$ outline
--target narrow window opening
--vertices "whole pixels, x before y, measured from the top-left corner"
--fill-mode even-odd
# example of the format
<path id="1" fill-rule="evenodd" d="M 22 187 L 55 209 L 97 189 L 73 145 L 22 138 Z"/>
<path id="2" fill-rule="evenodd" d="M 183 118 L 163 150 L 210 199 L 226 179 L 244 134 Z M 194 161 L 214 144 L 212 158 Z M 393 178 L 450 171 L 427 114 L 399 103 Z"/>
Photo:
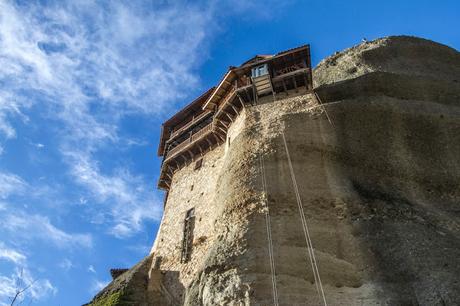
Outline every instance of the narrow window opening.
<path id="1" fill-rule="evenodd" d="M 182 246 L 181 259 L 181 263 L 185 263 L 189 261 L 191 256 L 193 239 L 193 234 L 195 223 L 195 210 L 194 208 L 187 210 L 184 222 L 183 235 Z"/>
<path id="2" fill-rule="evenodd" d="M 161 266 L 162 258 L 162 256 L 159 256 L 155 258 L 154 268 L 155 270 L 159 270 Z"/>

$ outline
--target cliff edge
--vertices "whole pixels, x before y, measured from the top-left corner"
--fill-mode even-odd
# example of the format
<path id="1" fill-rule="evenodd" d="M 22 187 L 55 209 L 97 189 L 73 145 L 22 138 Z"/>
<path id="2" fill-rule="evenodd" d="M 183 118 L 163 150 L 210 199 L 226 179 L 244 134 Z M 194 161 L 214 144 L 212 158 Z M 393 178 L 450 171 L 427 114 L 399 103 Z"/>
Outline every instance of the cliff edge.
<path id="1" fill-rule="evenodd" d="M 328 305 L 455 305 L 460 299 L 460 112 L 460 53 L 452 48 L 421 38 L 398 36 L 366 42 L 333 55 L 320 62 L 313 72 L 315 92 L 291 92 L 277 96 L 276 102 L 271 96 L 260 99 L 258 105 L 246 107 L 228 130 L 228 142 L 205 154 L 202 168 L 197 172 L 192 163 L 174 174 L 160 229 L 152 252 L 147 259 L 128 272 L 139 273 L 144 292 L 132 294 L 137 305 L 271 305 L 276 295 L 280 305 L 321 305 L 320 283 Z M 190 261 L 184 264 L 180 259 L 182 217 L 190 207 L 196 207 L 196 232 Z M 310 265 L 303 220 L 306 220 L 320 276 L 319 280 Z M 114 281 L 89 304 L 96 305 L 119 288 L 128 288 L 130 276 L 125 283 Z M 273 251 L 272 261 L 268 251 L 271 243 Z M 116 302 L 109 305 L 126 305 Z"/>

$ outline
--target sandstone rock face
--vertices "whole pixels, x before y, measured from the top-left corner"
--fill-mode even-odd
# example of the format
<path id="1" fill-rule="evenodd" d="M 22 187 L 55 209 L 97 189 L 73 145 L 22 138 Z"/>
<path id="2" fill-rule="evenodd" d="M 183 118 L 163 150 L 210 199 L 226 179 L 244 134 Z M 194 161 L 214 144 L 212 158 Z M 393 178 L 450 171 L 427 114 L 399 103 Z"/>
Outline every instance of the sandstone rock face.
<path id="1" fill-rule="evenodd" d="M 146 305 L 273 305 L 273 288 L 266 219 L 269 211 L 277 292 L 279 305 L 323 305 L 310 262 L 299 207 L 304 211 L 327 305 L 456 305 L 460 299 L 460 101 L 460 53 L 443 45 L 413 37 L 388 37 L 356 46 L 323 60 L 313 71 L 316 94 L 290 92 L 288 96 L 268 97 L 259 100 L 259 105 L 246 108 L 229 131 L 229 141 L 205 155 L 202 168 L 195 171 L 193 163 L 175 173 L 160 229 L 151 255 L 153 259 L 149 274 L 148 294 L 144 295 Z M 180 262 L 184 216 L 189 208 L 195 208 L 194 239 L 190 261 Z"/>

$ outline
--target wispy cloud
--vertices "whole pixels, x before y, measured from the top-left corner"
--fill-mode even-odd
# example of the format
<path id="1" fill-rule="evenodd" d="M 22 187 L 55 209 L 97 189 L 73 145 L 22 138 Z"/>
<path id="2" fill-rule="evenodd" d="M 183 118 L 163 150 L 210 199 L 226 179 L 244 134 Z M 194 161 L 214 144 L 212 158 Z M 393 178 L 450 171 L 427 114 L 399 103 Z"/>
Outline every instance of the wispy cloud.
<path id="1" fill-rule="evenodd" d="M 15 235 L 16 239 L 23 239 L 24 241 L 36 239 L 51 243 L 61 248 L 83 247 L 88 248 L 92 246 L 92 236 L 89 234 L 70 234 L 58 228 L 52 224 L 48 218 L 40 215 L 28 215 L 22 213 L 18 214 L 10 214 L 4 217 L 4 221 L 0 224 L 0 228 Z"/>
<path id="2" fill-rule="evenodd" d="M 175 5 L 146 8 L 138 3 L 134 3 L 70 1 L 56 2 L 46 7 L 35 4 L 17 4 L 0 0 L 0 81 L 5 85 L 0 88 L 0 130 L 7 138 L 17 137 L 17 132 L 9 119 L 17 117 L 26 123 L 29 119 L 28 110 L 39 103 L 43 116 L 51 116 L 63 126 L 58 141 L 64 159 L 69 165 L 71 174 L 79 184 L 88 188 L 99 201 L 112 200 L 111 215 L 114 219 L 111 226 L 111 233 L 119 237 L 127 236 L 140 229 L 143 220 L 157 220 L 161 206 L 140 176 L 132 175 L 127 169 L 103 173 L 99 171 L 97 152 L 109 143 L 130 142 L 119 137 L 118 130 L 119 120 L 126 114 L 157 114 L 173 106 L 175 101 L 200 83 L 194 71 L 197 66 L 208 29 L 207 23 L 213 14 L 202 4 L 179 3 Z"/>
<path id="3" fill-rule="evenodd" d="M 22 193 L 27 185 L 27 183 L 20 177 L 16 175 L 10 173 L 0 172 L 0 199 L 5 199 L 9 197 L 10 195 L 15 194 Z"/>
<path id="4" fill-rule="evenodd" d="M 73 269 L 74 265 L 70 259 L 66 258 L 64 259 L 59 263 L 59 267 L 63 269 L 65 271 L 69 271 L 72 267 Z"/>
<path id="5" fill-rule="evenodd" d="M 10 305 L 12 298 L 16 295 L 17 291 L 27 288 L 24 292 L 18 296 L 18 303 L 27 299 L 35 301 L 47 296 L 56 294 L 57 290 L 48 279 L 37 278 L 32 275 L 32 273 L 28 267 L 27 256 L 19 250 L 7 246 L 2 242 L 0 242 L 0 261 L 3 260 L 10 262 L 14 265 L 14 270 L 11 275 L 7 275 L 0 273 L 0 305 Z"/>
<path id="6" fill-rule="evenodd" d="M 17 137 L 19 132 L 13 123 L 15 118 L 26 124 L 39 116 L 59 128 L 54 140 L 69 168 L 68 172 L 76 182 L 87 189 L 100 209 L 94 208 L 94 219 L 108 212 L 110 231 L 115 236 L 126 237 L 142 229 L 142 223 L 146 220 L 158 220 L 161 204 L 155 197 L 148 181 L 121 165 L 108 171 L 102 171 L 100 153 L 130 143 L 120 134 L 120 121 L 127 116 L 156 116 L 175 107 L 178 101 L 201 85 L 196 70 L 207 56 L 208 43 L 221 28 L 219 20 L 226 14 L 238 14 L 249 12 L 254 16 L 253 8 L 263 1 L 176 1 L 165 3 L 142 1 L 119 2 L 113 1 L 51 1 L 44 5 L 37 2 L 13 2 L 0 0 L 0 130 L 0 134 L 7 138 Z M 43 147 L 38 143 L 37 148 Z"/>
<path id="7" fill-rule="evenodd" d="M 111 221 L 111 227 L 110 232 L 118 237 L 126 237 L 140 230 L 144 220 L 159 220 L 161 216 L 161 209 L 155 196 L 142 177 L 132 175 L 127 169 L 119 169 L 111 175 L 106 175 L 101 173 L 96 162 L 91 157 L 84 153 L 78 152 L 67 152 L 66 155 L 71 160 L 72 170 L 72 174 L 79 183 L 85 186 L 90 190 L 93 197 L 100 203 L 111 203 L 108 213 Z"/>
<path id="8" fill-rule="evenodd" d="M 92 273 L 96 274 L 96 271 L 93 265 L 89 265 L 88 267 L 88 271 Z"/>
<path id="9" fill-rule="evenodd" d="M 26 258 L 26 256 L 20 252 L 14 249 L 8 247 L 2 242 L 0 242 L 0 260 L 3 259 L 11 262 L 15 264 L 25 264 Z"/>
<path id="10" fill-rule="evenodd" d="M 16 268 L 14 272 L 9 276 L 0 275 L 0 305 L 10 305 L 12 299 L 15 295 L 17 291 L 30 286 L 24 293 L 18 296 L 18 302 L 24 301 L 27 299 L 34 301 L 38 300 L 50 295 L 55 295 L 57 292 L 57 288 L 53 286 L 48 279 L 35 279 L 28 268 Z"/>

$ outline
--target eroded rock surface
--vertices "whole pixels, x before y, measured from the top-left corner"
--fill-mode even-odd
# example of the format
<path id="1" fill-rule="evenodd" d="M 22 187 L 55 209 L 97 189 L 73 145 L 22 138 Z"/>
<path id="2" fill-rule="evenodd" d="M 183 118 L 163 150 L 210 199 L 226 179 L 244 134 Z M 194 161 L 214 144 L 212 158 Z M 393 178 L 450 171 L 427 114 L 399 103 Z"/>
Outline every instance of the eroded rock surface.
<path id="1" fill-rule="evenodd" d="M 311 268 L 288 159 L 290 158 L 319 268 L 322 283 L 328 305 L 456 305 L 460 299 L 460 77 L 460 53 L 453 49 L 427 40 L 411 37 L 389 37 L 362 44 L 323 60 L 313 71 L 315 89 L 322 105 L 314 94 L 289 92 L 289 96 L 279 95 L 276 102 L 270 97 L 261 100 L 259 105 L 246 108 L 229 130 L 231 142 L 216 148 L 205 156 L 202 169 L 195 171 L 192 164 L 175 173 L 162 222 L 152 253 L 148 291 L 144 296 L 146 305 L 272 305 L 273 295 L 268 248 L 265 199 L 269 206 L 279 305 L 321 305 Z M 196 211 L 195 238 L 190 262 L 180 263 L 183 215 L 193 206 Z M 266 193 L 262 187 L 262 172 L 266 178 Z"/>

